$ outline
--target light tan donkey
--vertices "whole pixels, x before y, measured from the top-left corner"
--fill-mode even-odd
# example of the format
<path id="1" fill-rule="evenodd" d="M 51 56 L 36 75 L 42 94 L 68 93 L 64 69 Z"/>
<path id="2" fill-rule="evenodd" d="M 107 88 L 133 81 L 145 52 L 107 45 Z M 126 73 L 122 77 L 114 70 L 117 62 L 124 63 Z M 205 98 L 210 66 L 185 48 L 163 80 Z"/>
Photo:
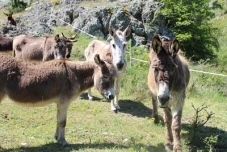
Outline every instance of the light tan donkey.
<path id="1" fill-rule="evenodd" d="M 150 64 L 149 72 L 148 77 L 148 85 L 150 90 L 152 94 L 153 110 L 153 117 L 157 123 L 158 117 L 158 112 L 157 105 L 162 108 L 163 108 L 164 112 L 164 119 L 166 131 L 165 136 L 165 147 L 167 151 L 172 150 L 172 149 L 176 152 L 182 152 L 180 140 L 181 122 L 182 112 L 185 100 L 186 88 L 189 82 L 190 75 L 187 63 L 185 59 L 181 55 L 179 49 L 180 44 L 178 40 L 174 39 L 171 41 L 161 41 L 158 35 L 153 37 L 151 44 L 152 44 L 152 49 L 149 56 Z"/>
<path id="2" fill-rule="evenodd" d="M 126 52 L 126 48 L 127 42 L 126 38 L 131 34 L 131 26 L 128 26 L 124 31 L 118 30 L 116 30 L 112 28 L 109 29 L 109 32 L 112 38 L 111 39 L 110 44 L 107 44 L 103 42 L 98 40 L 94 40 L 90 42 L 88 46 L 85 50 L 85 56 L 86 60 L 90 61 L 93 60 L 95 54 L 99 54 L 101 59 L 111 59 L 113 63 L 117 69 L 117 77 L 115 83 L 115 96 L 113 100 L 111 100 L 111 110 L 115 112 L 117 112 L 120 108 L 118 102 L 118 98 L 120 90 L 120 85 L 123 74 L 125 70 L 126 64 L 125 56 Z M 91 92 L 89 88 L 88 95 L 88 97 L 91 101 L 93 98 Z"/>
<path id="3" fill-rule="evenodd" d="M 23 62 L 18 60 L 11 56 L 7 55 L 0 55 L 0 102 L 3 100 L 4 96 L 8 96 L 12 100 L 22 105 L 27 106 L 44 106 L 50 103 L 57 103 L 57 125 L 56 129 L 55 138 L 58 142 L 64 146 L 68 144 L 65 139 L 65 131 L 67 116 L 67 111 L 71 101 L 75 100 L 82 92 L 94 86 L 95 86 L 100 93 L 108 100 L 113 99 L 114 95 L 114 83 L 117 72 L 115 66 L 110 62 L 101 60 L 98 55 L 94 55 L 94 61 L 78 61 L 58 60 L 58 59 L 40 63 L 41 64 L 36 64 L 29 62 Z"/>

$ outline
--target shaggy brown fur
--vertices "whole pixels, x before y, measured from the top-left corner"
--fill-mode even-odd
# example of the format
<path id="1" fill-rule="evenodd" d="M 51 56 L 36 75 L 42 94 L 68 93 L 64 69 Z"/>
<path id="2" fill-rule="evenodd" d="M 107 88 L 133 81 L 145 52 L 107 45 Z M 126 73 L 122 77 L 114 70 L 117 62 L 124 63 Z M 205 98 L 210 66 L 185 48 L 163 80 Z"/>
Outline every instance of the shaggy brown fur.
<path id="1" fill-rule="evenodd" d="M 12 51 L 13 38 L 8 37 L 4 37 L 0 36 L 0 51 Z"/>
<path id="2" fill-rule="evenodd" d="M 189 81 L 190 75 L 186 60 L 180 55 L 179 50 L 179 44 L 178 40 L 174 39 L 173 41 L 163 42 L 162 43 L 158 35 L 155 35 L 152 41 L 152 50 L 149 56 L 150 61 L 150 65 L 148 77 L 148 86 L 152 93 L 153 113 L 153 118 L 155 118 L 155 122 L 157 122 L 158 117 L 157 104 L 164 109 L 164 119 L 166 127 L 166 143 L 165 141 L 166 150 L 172 149 L 172 143 L 174 152 L 181 152 L 180 137 L 182 112 L 185 98 L 186 87 L 187 87 Z"/>
<path id="3" fill-rule="evenodd" d="M 60 59 L 61 58 L 69 58 L 70 56 L 71 51 L 73 43 L 74 42 L 76 42 L 76 40 L 72 40 L 71 38 L 67 38 L 63 35 L 61 38 L 58 34 L 54 37 L 36 37 L 25 35 L 20 35 L 15 37 L 14 36 L 13 47 L 13 56 L 17 58 L 19 58 L 25 60 L 47 61 L 56 58 Z"/>
<path id="4" fill-rule="evenodd" d="M 108 90 L 113 90 L 116 73 L 115 67 L 107 62 L 100 59 L 97 54 L 94 58 L 95 62 L 89 61 L 78 61 L 58 60 L 54 60 L 46 62 L 40 64 L 36 64 L 28 62 L 19 61 L 12 57 L 8 55 L 0 55 L 0 103 L 3 98 L 6 95 L 12 100 L 20 104 L 30 106 L 43 106 L 49 103 L 55 102 L 58 108 L 57 113 L 57 127 L 55 135 L 56 140 L 63 145 L 67 145 L 67 142 L 65 140 L 65 129 L 67 110 L 69 105 L 71 101 L 76 99 L 82 92 L 93 86 L 95 86 L 102 95 L 109 100 L 113 98 L 114 94 L 109 94 Z"/>

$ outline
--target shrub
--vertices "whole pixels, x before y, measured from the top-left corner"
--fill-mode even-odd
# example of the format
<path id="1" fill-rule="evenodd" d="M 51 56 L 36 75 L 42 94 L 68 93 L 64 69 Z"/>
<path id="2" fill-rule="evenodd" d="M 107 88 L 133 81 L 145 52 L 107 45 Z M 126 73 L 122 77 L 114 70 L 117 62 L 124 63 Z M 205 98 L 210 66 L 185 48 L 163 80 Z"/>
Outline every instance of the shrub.
<path id="1" fill-rule="evenodd" d="M 167 27 L 171 29 L 175 34 L 177 38 L 181 41 L 183 51 L 185 52 L 186 57 L 196 61 L 200 59 L 204 59 L 208 58 L 213 59 L 215 56 L 215 51 L 217 51 L 219 47 L 218 41 L 216 37 L 216 33 L 217 29 L 213 28 L 210 23 L 210 20 L 215 17 L 215 15 L 209 6 L 209 0 L 186 0 L 182 1 L 176 0 L 159 0 L 164 3 L 164 9 L 161 10 L 161 14 L 166 17 L 166 21 Z"/>

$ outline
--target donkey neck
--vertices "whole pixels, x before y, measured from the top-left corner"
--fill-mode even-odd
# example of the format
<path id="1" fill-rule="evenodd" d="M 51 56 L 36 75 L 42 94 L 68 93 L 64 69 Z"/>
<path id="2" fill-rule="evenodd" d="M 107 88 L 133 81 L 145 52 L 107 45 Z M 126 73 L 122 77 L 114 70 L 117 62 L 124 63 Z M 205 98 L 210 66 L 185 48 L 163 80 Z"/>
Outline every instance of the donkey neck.
<path id="1" fill-rule="evenodd" d="M 80 87 L 81 91 L 84 91 L 94 86 L 94 76 L 97 72 L 98 71 L 98 67 L 94 62 L 86 61 L 81 61 L 77 63 L 74 70 L 75 74 L 77 77 L 78 82 L 80 83 Z"/>

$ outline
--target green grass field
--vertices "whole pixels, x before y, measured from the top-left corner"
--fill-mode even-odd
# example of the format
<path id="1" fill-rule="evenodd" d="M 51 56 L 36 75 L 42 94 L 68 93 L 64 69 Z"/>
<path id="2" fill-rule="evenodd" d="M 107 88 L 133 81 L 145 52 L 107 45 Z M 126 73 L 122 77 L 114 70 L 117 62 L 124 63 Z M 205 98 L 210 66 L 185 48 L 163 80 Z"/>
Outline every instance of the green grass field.
<path id="1" fill-rule="evenodd" d="M 89 101 L 85 99 L 79 99 L 72 103 L 68 112 L 68 119 L 66 129 L 66 138 L 72 145 L 65 148 L 55 143 L 53 136 L 54 134 L 56 123 L 56 108 L 55 103 L 45 107 L 32 108 L 22 107 L 6 99 L 0 106 L 0 151 L 13 151 L 17 152 L 22 151 L 30 152 L 39 151 L 43 151 L 47 152 L 52 151 L 79 151 L 92 152 L 101 151 L 138 152 L 165 152 L 163 144 L 164 138 L 164 126 L 162 121 L 157 125 L 154 124 L 150 116 L 152 112 L 151 102 L 148 97 L 141 100 L 137 99 L 136 92 L 134 96 L 125 96 L 123 91 L 120 100 L 121 111 L 117 114 L 110 112 L 110 103 L 103 100 L 103 98 L 94 90 L 96 93 L 97 101 Z M 190 125 L 195 112 L 191 106 L 192 102 L 197 107 L 204 103 L 209 106 L 208 111 L 213 111 L 215 114 L 207 124 L 199 130 L 199 135 L 196 143 L 190 146 L 201 151 L 209 151 L 211 147 L 215 146 L 222 151 L 226 150 L 226 140 L 227 136 L 226 129 L 227 121 L 226 119 L 227 115 L 226 111 L 227 103 L 211 99 L 195 98 L 189 96 L 186 100 L 182 120 L 183 126 L 181 136 L 184 151 L 189 151 L 187 144 L 191 141 L 192 132 L 192 128 Z M 161 116 L 162 114 L 161 109 L 159 109 Z M 205 140 L 211 141 L 207 143 Z"/>

